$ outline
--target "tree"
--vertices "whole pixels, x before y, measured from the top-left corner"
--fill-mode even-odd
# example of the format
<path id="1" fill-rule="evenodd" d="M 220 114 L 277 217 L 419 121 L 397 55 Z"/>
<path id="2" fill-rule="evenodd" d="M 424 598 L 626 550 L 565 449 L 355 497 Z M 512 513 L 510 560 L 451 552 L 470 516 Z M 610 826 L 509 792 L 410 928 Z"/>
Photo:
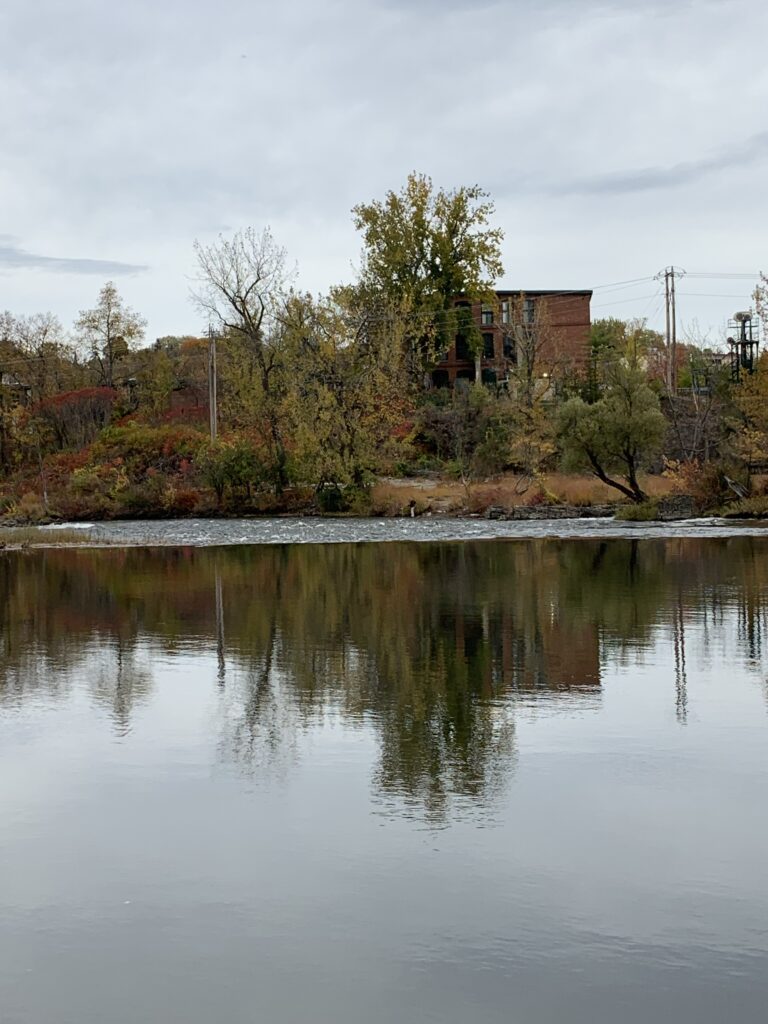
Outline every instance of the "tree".
<path id="1" fill-rule="evenodd" d="M 406 419 L 409 406 L 407 390 L 402 379 L 399 354 L 400 338 L 396 330 L 381 333 L 358 308 L 342 305 L 332 299 L 315 301 L 308 296 L 294 296 L 287 310 L 287 341 L 290 361 L 289 408 L 296 448 L 296 456 L 306 478 L 312 480 L 318 489 L 348 485 L 357 490 L 365 487 L 393 444 L 394 430 Z"/>
<path id="2" fill-rule="evenodd" d="M 38 401 L 62 391 L 73 389 L 86 383 L 83 367 L 78 366 L 73 349 L 58 318 L 51 313 L 35 314 L 27 316 L 14 316 L 7 312 L 0 316 L 0 364 L 6 360 L 10 362 L 14 376 L 26 387 L 31 398 Z"/>
<path id="3" fill-rule="evenodd" d="M 76 450 L 81 449 L 92 443 L 110 420 L 117 395 L 114 389 L 98 387 L 58 393 L 41 401 L 27 411 L 26 419 L 32 431 L 37 430 L 41 438 L 40 447 L 49 451 Z"/>
<path id="4" fill-rule="evenodd" d="M 663 336 L 648 327 L 645 319 L 641 318 L 624 321 L 611 317 L 593 321 L 590 333 L 590 358 L 585 395 L 591 402 L 599 398 L 601 389 L 609 379 L 614 365 L 621 359 L 644 368 L 646 379 L 662 384 L 666 379 L 666 348 Z M 685 359 L 683 346 L 679 345 L 678 370 Z"/>
<path id="5" fill-rule="evenodd" d="M 431 178 L 413 172 L 400 192 L 389 191 L 383 200 L 354 206 L 353 213 L 355 227 L 362 232 L 364 245 L 359 287 L 373 305 L 380 298 L 394 304 L 409 321 L 408 346 L 413 372 L 420 373 L 433 362 L 437 349 L 456 334 L 456 323 L 445 317 L 457 295 L 463 295 L 471 302 L 491 297 L 494 282 L 503 273 L 500 248 L 504 232 L 488 225 L 495 209 L 486 192 L 476 185 L 434 191 Z"/>
<path id="6" fill-rule="evenodd" d="M 198 288 L 193 294 L 199 308 L 235 342 L 239 344 L 246 360 L 238 366 L 238 373 L 247 375 L 252 386 L 249 395 L 255 419 L 263 422 L 272 457 L 276 491 L 280 493 L 288 482 L 286 446 L 282 427 L 281 406 L 285 396 L 285 381 L 282 345 L 283 335 L 283 315 L 289 292 L 291 276 L 286 267 L 286 253 L 275 242 L 268 228 L 260 232 L 248 228 L 227 239 L 220 235 L 216 242 L 207 246 L 194 242 L 199 271 Z"/>
<path id="7" fill-rule="evenodd" d="M 753 294 L 757 313 L 765 326 L 768 321 L 768 274 L 761 272 L 758 284 Z"/>
<path id="8" fill-rule="evenodd" d="M 225 440 L 220 438 L 206 443 L 198 453 L 196 461 L 204 479 L 215 492 L 218 505 L 221 506 L 227 486 L 234 490 L 241 488 L 250 500 L 253 485 L 259 482 L 261 474 L 261 467 L 255 450 L 246 438 L 235 436 Z"/>
<path id="9" fill-rule="evenodd" d="M 733 390 L 733 399 L 739 414 L 739 420 L 735 440 L 735 450 L 748 466 L 763 465 L 768 459 L 768 353 L 764 352 L 758 360 L 753 374 L 745 376 Z"/>
<path id="10" fill-rule="evenodd" d="M 20 409 L 55 398 L 58 394 L 80 388 L 86 382 L 87 372 L 78 364 L 60 321 L 51 313 L 16 316 L 7 311 L 0 314 L 0 469 L 8 469 L 13 459 L 13 453 L 21 451 L 15 431 L 20 422 Z"/>
<path id="11" fill-rule="evenodd" d="M 438 458 L 449 463 L 450 468 L 463 483 L 468 498 L 472 482 L 480 476 L 494 475 L 502 471 L 510 462 L 516 408 L 508 397 L 494 395 L 486 386 L 461 382 L 453 390 L 441 389 L 430 393 L 419 409 L 416 418 L 415 437 L 418 443 Z"/>
<path id="12" fill-rule="evenodd" d="M 602 399 L 589 405 L 579 396 L 568 400 L 561 408 L 558 419 L 558 431 L 567 468 L 576 469 L 586 468 L 605 484 L 616 489 L 636 503 L 647 499 L 638 482 L 638 472 L 648 460 L 659 453 L 667 425 L 660 408 L 658 397 L 646 382 L 644 373 L 636 366 L 622 361 L 612 368 Z M 615 478 L 611 473 L 619 473 L 625 482 Z"/>
<path id="13" fill-rule="evenodd" d="M 511 301 L 510 330 L 514 338 L 515 361 L 509 371 L 516 397 L 531 411 L 536 404 L 552 399 L 552 385 L 563 379 L 563 371 L 569 360 L 565 358 L 560 346 L 557 328 L 553 327 L 550 307 L 546 295 L 532 300 L 522 292 Z"/>
<path id="14" fill-rule="evenodd" d="M 143 339 L 146 320 L 125 305 L 113 282 L 107 282 L 100 291 L 97 305 L 93 309 L 81 311 L 75 323 L 75 329 L 80 339 L 86 346 L 98 370 L 99 384 L 112 389 L 115 383 L 115 371 L 118 363 L 125 359 L 132 346 Z"/>
<path id="15" fill-rule="evenodd" d="M 517 493 L 524 493 L 540 475 L 557 451 L 555 436 L 556 428 L 553 411 L 549 403 L 540 398 L 529 405 L 525 403 L 515 403 L 510 425 L 510 440 L 508 452 L 509 464 L 515 467 L 519 475 L 516 487 Z"/>
<path id="16" fill-rule="evenodd" d="M 670 458 L 697 464 L 729 454 L 729 435 L 733 432 L 734 408 L 734 395 L 740 389 L 731 387 L 728 366 L 715 363 L 710 354 L 691 346 L 688 363 L 678 370 L 678 391 L 663 395 L 663 408 L 670 422 L 671 429 L 665 452 Z"/>

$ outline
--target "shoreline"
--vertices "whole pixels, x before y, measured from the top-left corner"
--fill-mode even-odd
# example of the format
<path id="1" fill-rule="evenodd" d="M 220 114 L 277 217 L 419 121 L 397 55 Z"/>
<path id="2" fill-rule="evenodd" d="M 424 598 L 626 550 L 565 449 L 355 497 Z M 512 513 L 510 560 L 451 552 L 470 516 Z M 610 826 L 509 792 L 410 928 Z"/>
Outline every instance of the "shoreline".
<path id="1" fill-rule="evenodd" d="M 544 502 L 539 504 L 490 504 L 473 511 L 469 508 L 414 508 L 412 512 L 406 507 L 390 512 L 373 511 L 365 513 L 351 511 L 325 512 L 311 506 L 303 509 L 227 511 L 212 510 L 181 515 L 158 509 L 144 515 L 99 517 L 90 516 L 74 519 L 53 516 L 34 521 L 12 518 L 0 519 L 0 530 L 28 528 L 83 528 L 81 524 L 101 525 L 127 523 L 200 521 L 221 522 L 281 520 L 353 521 L 404 521 L 430 519 L 464 521 L 490 520 L 501 521 L 553 521 L 616 518 L 618 511 L 634 507 L 622 502 L 610 502 L 576 504 L 568 502 Z M 710 515 L 696 516 L 692 500 L 686 495 L 666 497 L 652 503 L 660 514 L 658 521 L 663 522 L 714 517 Z"/>

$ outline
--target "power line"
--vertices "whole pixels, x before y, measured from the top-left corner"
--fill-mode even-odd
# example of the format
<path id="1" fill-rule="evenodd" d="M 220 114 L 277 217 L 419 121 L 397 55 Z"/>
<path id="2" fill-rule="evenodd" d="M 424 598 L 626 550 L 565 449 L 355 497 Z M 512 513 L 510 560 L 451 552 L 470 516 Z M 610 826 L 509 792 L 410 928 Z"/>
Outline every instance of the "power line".
<path id="1" fill-rule="evenodd" d="M 695 272 L 688 272 L 688 276 L 698 278 L 705 278 L 720 279 L 724 280 L 729 279 L 733 280 L 737 279 L 750 280 L 759 280 L 763 275 L 759 273 L 747 273 L 727 272 L 723 273 L 707 272 Z"/>
<path id="2" fill-rule="evenodd" d="M 657 297 L 659 295 L 659 291 L 645 295 L 635 296 L 622 299 L 613 300 L 609 302 L 605 303 L 591 304 L 593 308 L 602 308 L 630 302 L 638 302 L 648 298 L 652 299 Z"/>
<path id="3" fill-rule="evenodd" d="M 694 297 L 723 298 L 737 298 L 741 299 L 745 298 L 751 298 L 751 295 L 745 297 L 745 293 L 707 293 L 685 292 L 680 292 L 677 294 Z"/>

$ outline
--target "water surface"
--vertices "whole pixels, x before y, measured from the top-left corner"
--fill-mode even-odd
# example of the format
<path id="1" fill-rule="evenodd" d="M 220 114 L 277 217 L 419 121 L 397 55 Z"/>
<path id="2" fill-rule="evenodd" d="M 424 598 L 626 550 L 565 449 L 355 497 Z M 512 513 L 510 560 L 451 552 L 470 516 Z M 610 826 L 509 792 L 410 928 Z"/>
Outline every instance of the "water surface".
<path id="1" fill-rule="evenodd" d="M 658 537 L 707 537 L 728 538 L 734 535 L 768 537 L 768 521 L 754 520 L 739 521 L 708 518 L 671 522 L 637 523 L 623 522 L 611 518 L 513 521 L 487 520 L 479 516 L 463 518 L 437 515 L 425 515 L 416 518 L 320 517 L 270 517 L 222 519 L 143 520 L 64 524 L 52 528 L 82 529 L 84 539 L 121 545 L 212 546 L 247 544 L 308 544 L 330 543 L 463 541 L 486 539 L 544 539 L 548 538 L 597 539 L 652 539 Z"/>
<path id="2" fill-rule="evenodd" d="M 487 540 L 482 542 L 139 548 L 5 553 L 0 560 L 0 853 L 0 1002 L 3 1024 L 135 1024 L 139 1022 L 462 1022 L 759 1022 L 768 994 L 766 678 L 766 544 L 756 536 L 654 539 Z"/>

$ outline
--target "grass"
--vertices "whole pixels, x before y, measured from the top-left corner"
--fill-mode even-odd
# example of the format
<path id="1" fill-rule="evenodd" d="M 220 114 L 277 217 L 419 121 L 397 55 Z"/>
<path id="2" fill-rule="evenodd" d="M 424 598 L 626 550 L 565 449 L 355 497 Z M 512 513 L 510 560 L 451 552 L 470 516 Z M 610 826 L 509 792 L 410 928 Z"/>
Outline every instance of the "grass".
<path id="1" fill-rule="evenodd" d="M 89 541 L 90 535 L 88 530 L 74 529 L 54 529 L 42 527 L 14 527 L 0 528 L 0 547 L 15 549 L 21 547 L 59 547 L 79 545 Z"/>
<path id="2" fill-rule="evenodd" d="M 428 508 L 435 512 L 452 513 L 468 510 L 481 513 L 490 506 L 510 507 L 530 504 L 533 496 L 540 491 L 552 496 L 559 503 L 584 507 L 595 505 L 616 503 L 621 498 L 618 492 L 590 476 L 550 473 L 542 476 L 541 481 L 534 481 L 526 488 L 516 475 L 506 474 L 491 480 L 472 483 L 468 491 L 461 482 L 442 479 L 418 479 L 410 478 L 381 480 L 374 485 L 372 493 L 373 514 L 384 515 L 406 514 L 411 500 L 415 501 L 418 512 Z M 660 476 L 644 476 L 641 482 L 643 488 L 653 500 L 673 492 L 670 481 Z"/>
<path id="3" fill-rule="evenodd" d="M 721 514 L 727 518 L 745 518 L 768 519 L 768 496 L 764 495 L 758 495 L 727 505 Z"/>

